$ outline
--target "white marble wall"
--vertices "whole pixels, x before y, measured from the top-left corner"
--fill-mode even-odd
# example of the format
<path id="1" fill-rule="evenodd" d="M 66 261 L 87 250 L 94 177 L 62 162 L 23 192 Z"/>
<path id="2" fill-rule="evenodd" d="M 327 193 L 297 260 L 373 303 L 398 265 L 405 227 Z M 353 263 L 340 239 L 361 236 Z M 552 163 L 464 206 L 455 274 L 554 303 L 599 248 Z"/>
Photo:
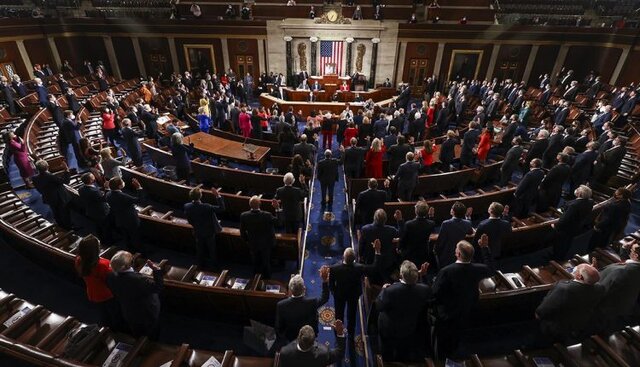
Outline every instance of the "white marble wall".
<path id="1" fill-rule="evenodd" d="M 361 43 L 367 46 L 363 61 L 363 73 L 369 77 L 371 71 L 372 43 L 372 38 L 380 38 L 378 49 L 376 83 L 382 83 L 387 77 L 392 78 L 396 67 L 396 62 L 398 22 L 380 22 L 373 20 L 354 21 L 350 24 L 316 24 L 313 20 L 303 19 L 286 19 L 282 21 L 267 21 L 267 70 L 277 72 L 286 72 L 286 51 L 284 37 L 288 36 L 292 37 L 293 69 L 295 73 L 299 72 L 299 59 L 297 53 L 297 45 L 301 42 L 305 42 L 307 46 L 308 67 L 311 67 L 310 55 L 311 51 L 311 43 L 308 38 L 315 36 L 322 40 L 343 40 L 349 37 L 355 38 L 352 47 L 352 71 L 355 71 L 355 63 L 357 55 L 357 45 Z M 346 63 L 346 48 L 347 44 L 345 43 L 343 59 Z M 316 63 L 319 68 L 319 48 Z M 345 63 L 342 71 L 346 71 Z"/>

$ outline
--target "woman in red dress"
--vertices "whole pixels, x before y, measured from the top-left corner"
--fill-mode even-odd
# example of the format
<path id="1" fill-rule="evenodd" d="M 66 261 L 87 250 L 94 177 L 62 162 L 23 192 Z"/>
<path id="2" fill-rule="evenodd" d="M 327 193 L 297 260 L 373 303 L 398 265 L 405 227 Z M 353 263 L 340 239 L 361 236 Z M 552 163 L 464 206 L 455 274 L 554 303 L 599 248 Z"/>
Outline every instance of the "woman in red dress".
<path id="1" fill-rule="evenodd" d="M 429 105 L 428 109 L 426 111 L 425 132 L 425 138 L 430 136 L 430 130 L 435 121 L 435 117 L 436 107 L 435 103 L 431 102 Z"/>
<path id="2" fill-rule="evenodd" d="M 342 145 L 349 148 L 350 144 L 351 138 L 357 138 L 359 133 L 358 129 L 355 127 L 355 123 L 351 121 L 348 125 L 347 129 L 345 129 L 344 136 L 343 144 Z"/>
<path id="3" fill-rule="evenodd" d="M 419 156 L 421 163 L 421 169 L 422 173 L 429 174 L 433 173 L 432 165 L 433 163 L 433 155 L 437 149 L 437 147 L 432 140 L 426 139 L 423 144 L 423 149 L 419 151 Z"/>
<path id="4" fill-rule="evenodd" d="M 8 159 L 12 156 L 23 180 L 27 188 L 34 188 L 31 178 L 35 173 L 31 163 L 27 147 L 22 138 L 18 137 L 12 132 L 7 132 L 2 136 L 8 153 L 5 158 Z"/>
<path id="5" fill-rule="evenodd" d="M 365 157 L 366 163 L 366 170 L 365 168 L 366 177 L 375 178 L 383 178 L 382 160 L 386 150 L 380 139 L 376 138 L 372 141 L 371 148 L 367 152 Z"/>
<path id="6" fill-rule="evenodd" d="M 490 148 L 491 148 L 492 134 L 491 129 L 485 128 L 480 136 L 480 140 L 478 146 L 477 153 L 477 157 L 480 164 L 484 164 L 486 161 Z"/>
<path id="7" fill-rule="evenodd" d="M 98 305 L 101 313 L 101 325 L 119 329 L 119 325 L 122 323 L 118 304 L 106 283 L 106 278 L 112 271 L 109 260 L 99 256 L 100 252 L 100 242 L 94 235 L 89 235 L 80 241 L 78 248 L 78 254 L 75 259 L 75 267 L 77 272 L 83 279 L 86 285 L 87 296 L 89 301 Z"/>

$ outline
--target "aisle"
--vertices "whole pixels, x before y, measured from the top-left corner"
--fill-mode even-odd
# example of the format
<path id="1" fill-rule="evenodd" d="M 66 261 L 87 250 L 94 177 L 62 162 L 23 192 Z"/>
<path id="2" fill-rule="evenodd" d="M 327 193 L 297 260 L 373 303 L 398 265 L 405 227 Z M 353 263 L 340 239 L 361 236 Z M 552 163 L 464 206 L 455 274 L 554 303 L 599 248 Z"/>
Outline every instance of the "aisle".
<path id="1" fill-rule="evenodd" d="M 333 265 L 342 261 L 342 254 L 346 246 L 351 246 L 351 239 L 349 231 L 349 217 L 346 207 L 346 198 L 343 166 L 339 167 L 339 180 L 335 185 L 333 206 L 321 207 L 321 201 L 320 184 L 318 180 L 314 181 L 311 188 L 311 206 L 308 222 L 308 232 L 306 242 L 306 249 L 302 275 L 305 280 L 308 296 L 319 297 L 321 293 L 321 281 L 319 275 L 319 268 L 324 265 Z M 332 295 L 328 302 L 319 309 L 319 334 L 318 341 L 335 347 L 335 338 L 333 330 L 329 325 L 334 322 L 335 310 Z M 358 322 L 354 339 L 354 345 L 347 345 L 346 355 L 342 366 L 365 366 L 364 352 L 362 346 L 360 334 L 360 323 Z M 339 153 L 338 146 L 334 138 L 332 149 L 335 158 Z M 317 160 L 323 159 L 323 150 L 319 148 Z"/>

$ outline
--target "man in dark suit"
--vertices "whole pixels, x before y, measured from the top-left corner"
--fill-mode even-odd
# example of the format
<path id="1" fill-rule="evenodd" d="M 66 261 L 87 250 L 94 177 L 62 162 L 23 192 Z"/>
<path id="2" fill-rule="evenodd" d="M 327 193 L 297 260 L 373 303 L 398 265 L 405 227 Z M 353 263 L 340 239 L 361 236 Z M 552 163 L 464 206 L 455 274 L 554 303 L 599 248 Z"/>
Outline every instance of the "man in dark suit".
<path id="1" fill-rule="evenodd" d="M 146 336 L 153 340 L 158 338 L 160 325 L 159 318 L 161 305 L 159 295 L 163 287 L 163 272 L 158 266 L 147 259 L 147 264 L 152 270 L 152 279 L 133 270 L 133 256 L 128 252 L 119 250 L 111 259 L 110 264 L 113 272 L 108 275 L 106 281 L 107 285 L 120 305 L 123 316 L 133 336 L 138 337 Z"/>
<path id="2" fill-rule="evenodd" d="M 284 186 L 277 189 L 276 191 L 275 198 L 278 203 L 278 209 L 281 209 L 284 221 L 285 229 L 286 233 L 297 234 L 300 224 L 303 219 L 303 212 L 302 203 L 307 195 L 306 186 L 304 175 L 301 175 L 299 179 L 303 189 L 293 186 L 295 179 L 292 173 L 288 172 L 283 178 Z"/>
<path id="3" fill-rule="evenodd" d="M 157 119 L 158 119 L 157 111 L 156 111 L 148 105 L 144 105 L 144 107 L 141 113 L 140 118 L 141 121 L 144 122 L 145 130 L 145 134 L 147 138 L 152 139 L 157 139 L 158 137 Z"/>
<path id="4" fill-rule="evenodd" d="M 571 168 L 570 183 L 570 191 L 572 192 L 579 186 L 586 183 L 591 176 L 594 163 L 597 158 L 598 142 L 589 142 L 586 146 L 587 150 L 577 155 Z"/>
<path id="5" fill-rule="evenodd" d="M 327 345 L 316 343 L 316 333 L 311 326 L 306 325 L 301 328 L 296 339 L 287 345 L 280 349 L 279 367 L 297 367 L 301 366 L 310 367 L 324 367 L 335 363 L 339 363 L 343 358 L 345 353 L 345 341 L 344 328 L 342 322 L 338 319 L 333 326 L 336 334 L 336 349 L 330 349 Z"/>
<path id="6" fill-rule="evenodd" d="M 520 165 L 520 160 L 524 151 L 523 147 L 521 146 L 522 140 L 519 136 L 512 139 L 512 146 L 507 152 L 504 159 L 500 169 L 501 175 L 500 186 L 506 186 L 510 181 L 514 172 Z"/>
<path id="7" fill-rule="evenodd" d="M 55 175 L 50 172 L 48 163 L 44 160 L 38 160 L 35 164 L 38 174 L 32 178 L 35 187 L 41 195 L 43 202 L 51 207 L 56 223 L 61 227 L 67 229 L 71 229 L 72 225 L 71 220 L 71 216 L 69 204 L 71 202 L 71 198 L 64 185 L 70 183 L 70 174 L 68 168 L 63 161 L 64 172 L 61 176 Z"/>
<path id="8" fill-rule="evenodd" d="M 420 163 L 414 161 L 414 153 L 408 152 L 406 155 L 406 162 L 400 165 L 395 174 L 394 179 L 397 183 L 397 195 L 400 200 L 405 201 L 411 201 L 413 196 L 413 192 L 417 184 L 420 167 Z"/>
<path id="9" fill-rule="evenodd" d="M 448 172 L 455 158 L 455 148 L 459 141 L 457 135 L 452 129 L 446 132 L 447 138 L 443 142 L 440 147 L 440 152 L 439 159 L 441 163 L 441 168 L 444 172 Z"/>
<path id="10" fill-rule="evenodd" d="M 499 99 L 499 95 L 495 92 L 492 96 L 491 100 L 487 106 L 486 111 L 486 117 L 488 121 L 492 121 L 498 112 L 499 103 L 500 103 Z"/>
<path id="11" fill-rule="evenodd" d="M 0 76 L 0 92 L 2 95 L 3 99 L 7 105 L 9 109 L 9 113 L 12 115 L 16 115 L 18 111 L 15 101 L 16 98 L 14 90 L 8 82 L 7 78 L 3 76 Z"/>
<path id="12" fill-rule="evenodd" d="M 505 237 L 512 233 L 512 227 L 510 221 L 504 218 L 508 215 L 508 212 L 505 213 L 505 207 L 501 204 L 497 202 L 492 202 L 488 209 L 489 218 L 486 219 L 480 222 L 475 232 L 474 243 L 479 243 L 481 237 L 486 234 L 488 238 L 488 249 L 492 259 L 494 260 L 500 258 L 501 254 L 502 243 Z M 481 255 L 483 250 L 477 248 L 476 255 L 476 261 L 482 261 Z"/>
<path id="13" fill-rule="evenodd" d="M 12 83 L 11 83 L 13 88 L 17 94 L 19 98 L 25 97 L 28 93 L 27 87 L 22 83 L 19 75 L 15 73 L 12 77 Z"/>
<path id="14" fill-rule="evenodd" d="M 398 209 L 394 214 L 398 227 L 400 235 L 400 240 L 398 248 L 402 260 L 408 260 L 416 264 L 421 264 L 427 261 L 430 237 L 435 227 L 435 222 L 429 219 L 434 215 L 433 208 L 429 207 L 426 201 L 418 201 L 415 206 L 415 219 L 404 222 L 402 214 Z"/>
<path id="15" fill-rule="evenodd" d="M 249 203 L 251 210 L 241 214 L 240 219 L 240 233 L 243 240 L 247 242 L 249 246 L 253 263 L 253 270 L 255 274 L 262 274 L 263 278 L 270 279 L 271 275 L 270 256 L 271 250 L 275 245 L 275 226 L 278 222 L 277 218 L 267 211 L 260 210 L 261 201 L 257 195 L 250 198 Z M 278 207 L 277 202 L 273 200 L 274 207 Z"/>
<path id="16" fill-rule="evenodd" d="M 316 150 L 316 146 L 312 144 L 308 143 L 308 138 L 306 134 L 302 134 L 300 137 L 300 142 L 294 145 L 293 150 L 293 155 L 299 154 L 302 158 L 304 162 L 308 161 L 312 162 L 314 161 L 314 157 Z"/>
<path id="17" fill-rule="evenodd" d="M 601 212 L 597 217 L 594 226 L 594 231 L 590 239 L 589 248 L 590 252 L 597 247 L 604 248 L 621 235 L 626 227 L 631 210 L 631 201 L 632 193 L 629 189 L 621 187 L 616 190 L 613 195 L 612 201 L 604 205 Z"/>
<path id="18" fill-rule="evenodd" d="M 343 261 L 339 264 L 331 265 L 330 271 L 329 287 L 334 297 L 335 313 L 335 318 L 339 320 L 348 320 L 347 328 L 349 337 L 351 338 L 355 337 L 356 315 L 358 300 L 362 292 L 362 276 L 369 274 L 376 270 L 379 260 L 381 254 L 380 249 L 381 242 L 378 240 L 373 243 L 375 255 L 374 263 L 370 265 L 366 265 L 357 263 L 354 249 L 350 247 L 346 248 L 343 253 Z M 347 319 L 344 318 L 345 307 L 347 311 Z"/>
<path id="19" fill-rule="evenodd" d="M 571 168 L 569 165 L 569 155 L 562 153 L 558 153 L 556 159 L 558 163 L 549 170 L 547 174 L 541 182 L 539 186 L 539 193 L 536 211 L 539 213 L 546 211 L 551 207 L 557 207 L 558 204 L 562 195 L 564 183 L 568 180 L 571 173 Z"/>
<path id="20" fill-rule="evenodd" d="M 605 291 L 605 295 L 598 307 L 601 317 L 601 323 L 605 325 L 610 330 L 617 328 L 624 322 L 626 325 L 637 306 L 637 301 L 640 294 L 640 243 L 626 244 L 621 250 L 621 258 L 626 261 L 623 263 L 614 263 L 607 266 L 600 271 L 600 280 L 599 284 L 602 285 Z"/>
<path id="21" fill-rule="evenodd" d="M 390 285 L 385 285 L 376 300 L 376 307 L 379 312 L 378 325 L 382 355 L 385 360 L 402 362 L 416 360 L 422 357 L 424 352 L 421 335 L 425 330 L 419 326 L 425 326 L 424 320 L 426 307 L 432 296 L 431 288 L 424 284 L 418 284 L 420 276 L 426 274 L 428 263 L 423 264 L 419 271 L 414 263 L 405 260 L 400 267 L 400 281 Z"/>
<path id="22" fill-rule="evenodd" d="M 414 151 L 413 147 L 409 144 L 407 144 L 404 136 L 399 135 L 397 139 L 397 144 L 393 145 L 387 149 L 387 154 L 389 158 L 388 167 L 388 174 L 395 174 L 400 166 L 406 159 L 407 153 Z"/>
<path id="23" fill-rule="evenodd" d="M 49 100 L 46 107 L 51 116 L 52 119 L 55 125 L 60 128 L 64 120 L 64 112 L 57 99 L 54 95 L 50 95 Z"/>
<path id="24" fill-rule="evenodd" d="M 39 103 L 41 107 L 46 107 L 48 100 L 49 93 L 48 92 L 47 88 L 43 85 L 43 81 L 39 78 L 34 78 L 35 83 L 36 83 L 35 89 L 36 95 L 37 93 Z"/>
<path id="25" fill-rule="evenodd" d="M 603 107 L 603 111 L 602 112 L 592 123 L 597 135 L 601 134 L 603 130 L 603 126 L 606 122 L 610 122 L 612 118 L 613 114 L 612 113 L 612 109 L 611 105 L 607 105 Z"/>
<path id="26" fill-rule="evenodd" d="M 579 264 L 573 269 L 574 280 L 561 280 L 550 290 L 536 310 L 535 315 L 540 322 L 540 327 L 543 334 L 548 338 L 550 342 L 575 343 L 590 335 L 593 331 L 593 323 L 597 308 L 604 295 L 604 288 L 598 282 L 600 275 L 594 267 L 588 264 Z"/>
<path id="27" fill-rule="evenodd" d="M 479 297 L 478 283 L 483 279 L 493 276 L 494 270 L 485 264 L 490 262 L 487 249 L 489 240 L 487 236 L 482 236 L 479 243 L 479 247 L 483 253 L 484 264 L 471 263 L 475 253 L 473 245 L 465 241 L 460 241 L 455 248 L 455 254 L 456 262 L 441 269 L 437 275 L 433 287 L 436 309 L 436 322 L 435 326 L 438 350 L 435 355 L 440 359 L 450 356 L 455 352 L 459 343 L 460 330 L 468 321 L 471 312 Z"/>
<path id="28" fill-rule="evenodd" d="M 326 150 L 324 154 L 324 159 L 317 164 L 317 177 L 320 183 L 322 197 L 321 204 L 323 205 L 327 204 L 331 206 L 333 202 L 334 190 L 335 183 L 338 181 L 338 167 L 342 162 L 340 159 L 332 158 L 332 154 L 331 150 Z M 344 146 L 339 148 L 344 152 Z M 326 198 L 328 193 L 328 199 Z"/>
<path id="29" fill-rule="evenodd" d="M 131 127 L 131 120 L 125 117 L 122 121 L 123 127 L 121 131 L 123 140 L 124 147 L 127 153 L 135 166 L 142 166 L 143 162 L 142 157 L 142 152 L 140 144 L 138 138 L 144 135 L 141 133 L 136 133 Z"/>
<path id="30" fill-rule="evenodd" d="M 578 93 L 578 82 L 576 81 L 572 81 L 570 87 L 565 91 L 563 95 L 563 99 L 564 99 L 571 102 L 575 101 L 575 99 Z"/>
<path id="31" fill-rule="evenodd" d="M 374 177 L 368 180 L 368 189 L 359 193 L 356 202 L 356 215 L 360 220 L 360 224 L 364 225 L 369 223 L 373 220 L 374 212 L 378 209 L 382 209 L 387 199 L 387 193 L 383 190 L 378 190 L 378 182 Z"/>
<path id="32" fill-rule="evenodd" d="M 300 328 L 305 325 L 310 325 L 317 334 L 318 330 L 318 308 L 325 304 L 329 298 L 329 267 L 325 266 L 320 268 L 320 276 L 322 280 L 322 292 L 321 297 L 317 298 L 306 297 L 306 287 L 303 279 L 300 275 L 296 275 L 291 278 L 289 282 L 289 289 L 291 296 L 278 302 L 276 309 L 276 314 L 275 329 L 278 336 L 287 342 L 295 340 Z"/>
<path id="33" fill-rule="evenodd" d="M 69 161 L 68 154 L 68 148 L 70 144 L 73 149 L 75 158 L 79 166 L 83 167 L 87 165 L 87 163 L 84 159 L 80 149 L 79 142 L 81 138 L 80 132 L 82 127 L 81 123 L 71 111 L 69 110 L 64 112 L 64 117 L 60 130 L 60 137 L 62 153 L 68 162 Z"/>
<path id="34" fill-rule="evenodd" d="M 559 125 L 554 126 L 551 134 L 548 140 L 548 144 L 542 155 L 543 163 L 543 168 L 549 169 L 555 165 L 557 161 L 556 158 L 558 153 L 562 151 L 564 147 L 564 128 Z"/>
<path id="35" fill-rule="evenodd" d="M 606 184 L 610 178 L 616 175 L 626 153 L 626 139 L 619 136 L 613 141 L 613 147 L 600 154 L 595 163 L 594 172 L 594 178 L 598 183 Z"/>
<path id="36" fill-rule="evenodd" d="M 344 159 L 343 161 L 345 174 L 347 178 L 359 178 L 364 164 L 364 157 L 366 153 L 367 149 L 364 147 L 357 147 L 357 140 L 355 137 L 350 139 L 350 146 L 343 152 Z"/>
<path id="37" fill-rule="evenodd" d="M 225 211 L 225 204 L 222 197 L 215 188 L 211 188 L 211 194 L 215 197 L 216 205 L 201 202 L 202 192 L 200 188 L 194 188 L 189 192 L 189 196 L 192 202 L 184 204 L 184 212 L 189 223 L 193 227 L 193 231 L 196 242 L 196 255 L 199 267 L 205 267 L 207 260 L 207 252 L 214 269 L 217 265 L 216 246 L 216 234 L 221 232 L 222 228 L 215 214 Z"/>
<path id="38" fill-rule="evenodd" d="M 569 202 L 564 212 L 557 222 L 551 225 L 554 230 L 553 237 L 554 235 L 553 256 L 553 260 L 565 260 L 571 247 L 572 242 L 575 237 L 581 234 L 591 227 L 592 218 L 591 214 L 594 203 L 591 198 L 592 194 L 592 190 L 584 185 L 580 185 L 575 191 L 576 200 Z"/>
<path id="39" fill-rule="evenodd" d="M 550 98 L 552 94 L 551 85 L 547 84 L 544 89 L 544 91 L 539 95 L 538 100 L 540 104 L 541 105 L 546 107 Z"/>
<path id="40" fill-rule="evenodd" d="M 519 218 L 527 218 L 532 207 L 538 194 L 538 188 L 545 175 L 544 171 L 541 169 L 542 161 L 536 157 L 530 163 L 530 171 L 524 175 L 523 179 L 519 183 L 514 194 L 514 208 L 513 215 Z"/>
<path id="41" fill-rule="evenodd" d="M 457 201 L 452 205 L 451 212 L 452 217 L 441 224 L 436 247 L 434 251 L 437 257 L 439 270 L 450 264 L 455 262 L 455 250 L 457 243 L 463 240 L 474 233 L 473 227 L 470 221 L 464 218 L 468 210 L 463 203 Z"/>
<path id="42" fill-rule="evenodd" d="M 373 223 L 367 224 L 362 227 L 359 242 L 359 248 L 358 253 L 360 257 L 360 261 L 365 264 L 372 264 L 375 259 L 373 246 L 371 246 L 376 240 L 380 241 L 380 251 L 381 255 L 378 266 L 380 276 L 372 277 L 372 281 L 376 283 L 380 283 L 388 280 L 395 262 L 396 253 L 394 243 L 399 237 L 399 233 L 397 229 L 386 224 L 387 220 L 386 212 L 382 209 L 377 209 L 373 216 Z"/>
<path id="43" fill-rule="evenodd" d="M 555 110 L 553 120 L 555 125 L 560 125 L 564 126 L 566 120 L 569 114 L 570 109 L 569 108 L 569 104 L 571 104 L 567 101 L 563 101 L 560 107 L 559 107 Z"/>
<path id="44" fill-rule="evenodd" d="M 143 191 L 141 186 L 137 179 L 131 179 L 131 186 L 136 192 L 136 196 L 132 196 L 122 191 L 126 185 L 120 177 L 114 177 L 108 181 L 110 191 L 106 193 L 106 199 L 111 209 L 111 214 L 115 221 L 115 227 L 123 235 L 127 249 L 137 249 L 142 251 L 141 245 L 138 240 L 138 236 L 140 221 L 135 205 L 139 203 L 143 195 Z"/>
<path id="45" fill-rule="evenodd" d="M 481 132 L 479 124 L 475 121 L 471 121 L 469 125 L 469 130 L 464 134 L 462 142 L 462 146 L 460 158 L 460 163 L 461 167 L 465 166 L 470 167 L 474 162 L 474 155 L 473 150 L 476 145 Z"/>
<path id="46" fill-rule="evenodd" d="M 546 129 L 542 129 L 538 131 L 536 139 L 531 145 L 526 154 L 525 167 L 528 167 L 533 159 L 542 159 L 545 152 L 549 144 L 549 133 Z"/>
<path id="47" fill-rule="evenodd" d="M 100 188 L 95 185 L 95 176 L 89 172 L 83 175 L 81 179 L 84 185 L 78 189 L 79 198 L 84 210 L 85 215 L 87 216 L 94 226 L 97 234 L 101 241 L 106 241 L 109 236 L 109 216 L 110 208 L 106 201 L 106 197 L 104 192 Z"/>

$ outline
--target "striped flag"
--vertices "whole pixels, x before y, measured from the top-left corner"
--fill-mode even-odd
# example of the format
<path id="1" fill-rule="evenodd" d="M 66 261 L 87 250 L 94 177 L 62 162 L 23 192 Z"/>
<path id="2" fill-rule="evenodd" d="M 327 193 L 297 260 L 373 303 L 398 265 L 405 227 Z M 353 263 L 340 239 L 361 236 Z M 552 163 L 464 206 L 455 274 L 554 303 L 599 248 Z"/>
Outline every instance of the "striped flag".
<path id="1" fill-rule="evenodd" d="M 326 70 L 325 65 L 330 64 L 334 64 L 333 74 L 342 75 L 342 63 L 343 45 L 343 41 L 320 41 L 320 71 L 323 76 Z"/>

